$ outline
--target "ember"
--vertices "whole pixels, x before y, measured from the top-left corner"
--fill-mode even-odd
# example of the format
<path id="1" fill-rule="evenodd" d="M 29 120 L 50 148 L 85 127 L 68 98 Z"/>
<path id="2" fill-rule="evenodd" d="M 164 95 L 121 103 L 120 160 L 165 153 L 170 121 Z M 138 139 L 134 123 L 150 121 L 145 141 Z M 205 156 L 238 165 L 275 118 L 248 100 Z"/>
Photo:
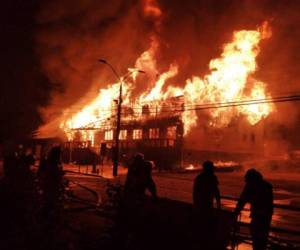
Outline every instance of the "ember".
<path id="1" fill-rule="evenodd" d="M 184 169 L 188 170 L 194 170 L 195 168 L 193 164 L 190 164 L 189 166 Z"/>

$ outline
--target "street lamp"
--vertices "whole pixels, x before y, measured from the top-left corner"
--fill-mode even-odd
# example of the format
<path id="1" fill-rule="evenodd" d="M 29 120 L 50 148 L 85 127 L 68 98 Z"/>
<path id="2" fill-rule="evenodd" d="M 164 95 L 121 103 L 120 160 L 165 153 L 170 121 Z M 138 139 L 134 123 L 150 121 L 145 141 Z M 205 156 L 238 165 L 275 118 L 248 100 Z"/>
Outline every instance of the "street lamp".
<path id="1" fill-rule="evenodd" d="M 103 59 L 99 59 L 98 62 L 105 64 L 110 67 L 110 68 L 114 74 L 120 84 L 119 90 L 119 94 L 117 112 L 117 123 L 115 137 L 115 146 L 113 164 L 113 176 L 117 176 L 118 174 L 119 150 L 119 140 L 121 117 L 122 94 L 123 83 L 132 73 L 136 72 L 140 73 L 144 73 L 146 72 L 138 69 L 131 71 L 120 77 L 118 73 L 115 69 L 110 63 Z"/>

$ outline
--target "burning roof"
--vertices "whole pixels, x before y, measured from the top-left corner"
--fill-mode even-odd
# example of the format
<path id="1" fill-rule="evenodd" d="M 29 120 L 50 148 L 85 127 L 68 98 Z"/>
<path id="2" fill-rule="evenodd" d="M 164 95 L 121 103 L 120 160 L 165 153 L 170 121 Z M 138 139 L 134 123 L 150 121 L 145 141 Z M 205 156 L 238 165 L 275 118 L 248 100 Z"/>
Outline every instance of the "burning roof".
<path id="1" fill-rule="evenodd" d="M 186 80 L 185 86 L 181 88 L 170 85 L 166 88 L 166 81 L 172 79 L 180 71 L 179 66 L 175 63 L 170 64 L 169 69 L 157 75 L 152 87 L 148 89 L 143 93 L 138 96 L 133 96 L 133 92 L 136 85 L 137 74 L 132 74 L 132 69 L 129 69 L 130 78 L 126 81 L 122 80 L 123 88 L 122 98 L 124 107 L 129 107 L 124 114 L 126 120 L 126 114 L 136 118 L 141 117 L 147 106 L 147 111 L 150 116 L 161 114 L 171 115 L 175 112 L 181 112 L 181 118 L 184 124 L 184 133 L 187 134 L 191 129 L 197 125 L 198 119 L 196 108 L 200 105 L 213 104 L 223 103 L 235 101 L 263 99 L 269 97 L 264 83 L 252 77 L 257 67 L 256 62 L 256 58 L 259 53 L 259 44 L 261 40 L 268 38 L 271 34 L 268 25 L 265 23 L 255 30 L 243 30 L 234 32 L 231 41 L 224 45 L 222 53 L 219 58 L 211 60 L 209 66 L 211 72 L 203 77 L 195 76 Z M 89 124 L 95 124 L 92 126 L 99 127 L 105 120 L 113 118 L 115 112 L 114 105 L 119 95 L 119 83 L 110 84 L 105 88 L 99 90 L 98 96 L 88 104 L 83 107 L 77 114 L 71 116 L 65 115 L 61 122 L 61 128 L 67 132 L 69 130 L 83 127 Z M 269 114 L 274 109 L 272 104 L 266 103 L 261 104 L 255 104 L 213 109 L 209 109 L 210 125 L 218 127 L 227 126 L 233 118 L 241 115 L 246 116 L 249 123 L 254 125 Z M 154 37 L 148 50 L 142 53 L 136 61 L 135 67 L 145 71 L 150 74 L 157 72 L 156 66 L 157 62 L 155 57 L 158 46 L 158 39 Z M 173 102 L 169 101 L 173 98 Z"/>

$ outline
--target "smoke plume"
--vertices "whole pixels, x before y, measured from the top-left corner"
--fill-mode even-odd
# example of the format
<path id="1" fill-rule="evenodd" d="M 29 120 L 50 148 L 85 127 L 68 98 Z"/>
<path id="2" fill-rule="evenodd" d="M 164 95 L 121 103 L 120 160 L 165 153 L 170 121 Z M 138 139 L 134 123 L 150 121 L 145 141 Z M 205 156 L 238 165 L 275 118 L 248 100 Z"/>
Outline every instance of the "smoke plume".
<path id="1" fill-rule="evenodd" d="M 116 82 L 114 76 L 108 68 L 97 62 L 100 57 L 107 60 L 122 74 L 127 72 L 127 68 L 134 66 L 137 58 L 155 42 L 159 44 L 155 50 L 156 68 L 159 74 L 169 69 L 170 64 L 175 62 L 179 65 L 178 73 L 175 77 L 168 79 L 165 88 L 170 84 L 182 87 L 187 79 L 195 75 L 202 76 L 208 72 L 208 65 L 210 60 L 219 56 L 222 51 L 223 45 L 231 39 L 233 31 L 243 29 L 254 29 L 265 21 L 269 21 L 273 36 L 260 45 L 261 51 L 258 57 L 258 69 L 254 76 L 267 83 L 267 90 L 273 96 L 277 96 L 300 92 L 300 85 L 298 74 L 300 63 L 299 53 L 300 47 L 300 17 L 298 13 L 300 5 L 297 1 L 282 1 L 264 0 L 260 1 L 242 0 L 213 0 L 207 1 L 188 0 L 184 1 L 152 0 L 100 0 L 75 1 L 67 0 L 51 0 L 42 4 L 37 17 L 39 28 L 36 38 L 42 68 L 52 83 L 61 86 L 61 91 L 53 95 L 51 105 L 41 111 L 44 115 L 46 125 L 40 129 L 41 134 L 49 135 L 59 131 L 59 120 L 64 110 L 74 114 L 89 100 L 98 94 L 99 89 L 106 87 L 108 83 Z M 271 120 L 292 129 L 299 116 L 298 103 L 276 104 L 276 111 Z M 151 81 L 148 76 L 143 81 L 139 79 L 136 94 L 148 88 Z M 283 111 L 289 109 L 288 113 Z"/>

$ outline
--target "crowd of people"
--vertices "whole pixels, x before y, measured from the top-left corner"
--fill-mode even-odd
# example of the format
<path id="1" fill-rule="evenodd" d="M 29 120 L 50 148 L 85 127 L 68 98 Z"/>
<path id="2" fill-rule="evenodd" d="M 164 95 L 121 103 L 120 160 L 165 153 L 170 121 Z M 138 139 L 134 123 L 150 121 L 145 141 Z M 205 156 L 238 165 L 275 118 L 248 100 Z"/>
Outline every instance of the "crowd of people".
<path id="1" fill-rule="evenodd" d="M 273 196 L 272 185 L 264 179 L 261 173 L 253 168 L 248 170 L 245 175 L 245 186 L 243 190 L 233 213 L 233 224 L 237 222 L 239 216 L 246 203 L 250 203 L 251 218 L 250 229 L 254 250 L 264 250 L 267 248 L 268 236 L 272 218 L 273 210 Z M 221 208 L 221 198 L 218 179 L 214 172 L 215 167 L 212 161 L 205 161 L 203 164 L 203 171 L 194 179 L 193 194 L 193 199 L 194 209 L 199 226 L 205 227 L 205 235 L 204 239 L 210 241 L 214 241 L 214 232 L 217 218 L 216 214 L 216 210 Z M 132 223 L 136 223 L 135 218 L 138 220 L 138 215 L 143 207 L 143 203 L 146 198 L 145 191 L 148 189 L 154 199 L 157 200 L 157 194 L 156 187 L 151 175 L 151 164 L 144 160 L 143 154 L 137 154 L 134 161 L 129 167 L 124 190 L 125 203 L 128 211 L 127 216 L 128 220 Z M 216 202 L 216 209 L 214 206 L 214 199 Z"/>
<path id="2" fill-rule="evenodd" d="M 1 249 L 53 249 L 51 247 L 54 242 L 53 238 L 56 230 L 59 225 L 60 213 L 63 207 L 63 174 L 62 166 L 60 162 L 60 147 L 53 147 L 47 155 L 41 159 L 38 167 L 38 171 L 33 171 L 35 160 L 31 150 L 24 150 L 21 146 L 15 150 L 11 150 L 4 156 L 3 163 L 3 171 L 4 175 L 0 182 L 0 197 L 2 201 L 0 208 L 0 212 L 1 222 L 0 227 L 1 231 L 0 238 Z"/>
<path id="3" fill-rule="evenodd" d="M 36 175 L 30 170 L 35 163 L 35 161 L 31 151 L 14 151 L 6 155 L 3 163 L 4 177 L 1 181 L 0 195 L 5 204 L 1 206 L 2 226 L 6 228 L 7 233 L 11 228 L 17 236 L 16 228 L 22 228 L 25 232 L 24 241 L 31 241 L 32 227 L 42 221 L 48 236 L 54 231 L 59 211 L 62 207 L 63 191 L 63 178 L 64 174 L 60 160 L 60 147 L 53 147 L 46 157 L 41 158 Z M 233 214 L 234 222 L 237 220 L 246 203 L 250 203 L 251 218 L 250 229 L 254 250 L 263 250 L 267 248 L 268 237 L 273 211 L 273 198 L 272 185 L 265 180 L 260 172 L 254 169 L 249 169 L 245 175 L 245 184 Z M 129 167 L 122 195 L 120 222 L 128 234 L 138 229 L 141 222 L 139 216 L 143 211 L 145 202 L 148 198 L 145 190 L 149 191 L 154 201 L 158 200 L 156 185 L 152 177 L 152 163 L 145 160 L 143 154 L 138 153 Z M 214 172 L 214 163 L 206 160 L 203 164 L 203 171 L 195 177 L 193 189 L 193 201 L 196 223 L 204 228 L 205 235 L 204 239 L 210 241 L 214 240 L 213 236 L 217 219 L 216 212 L 221 209 L 221 198 L 218 179 Z M 5 234 L 1 237 L 10 237 Z"/>

